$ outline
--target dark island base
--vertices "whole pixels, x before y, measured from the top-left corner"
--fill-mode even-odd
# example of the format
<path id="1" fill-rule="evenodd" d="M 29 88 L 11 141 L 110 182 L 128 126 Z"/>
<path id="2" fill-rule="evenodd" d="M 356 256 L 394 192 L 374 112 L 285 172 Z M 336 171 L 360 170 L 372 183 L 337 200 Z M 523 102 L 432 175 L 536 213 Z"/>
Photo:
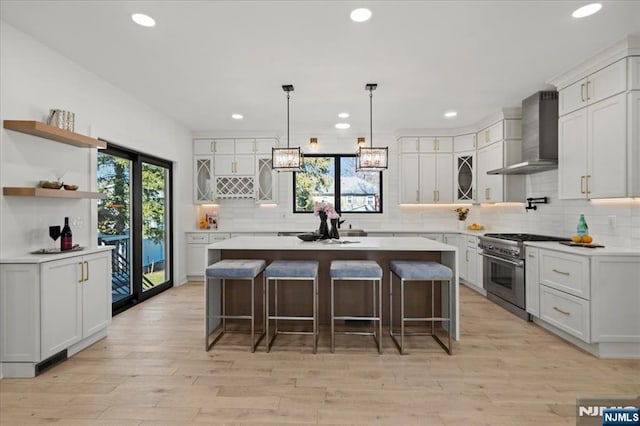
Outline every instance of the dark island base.
<path id="1" fill-rule="evenodd" d="M 378 262 L 383 269 L 383 324 L 389 325 L 389 260 L 424 260 L 441 261 L 440 253 L 405 251 L 319 251 L 221 250 L 221 259 L 265 259 L 268 265 L 272 260 L 316 260 L 320 261 L 319 274 L 319 324 L 330 324 L 330 284 L 329 269 L 331 260 L 373 260 Z M 336 315 L 370 316 L 372 311 L 372 286 L 370 281 L 336 281 Z M 279 315 L 309 315 L 312 311 L 311 284 L 299 281 L 279 281 Z M 422 317 L 431 310 L 431 283 L 407 283 L 405 289 L 408 293 L 405 304 L 405 317 L 413 316 Z M 227 298 L 227 309 L 229 313 L 249 313 L 250 301 L 250 287 L 245 280 L 232 283 L 228 279 L 226 292 Z M 399 325 L 400 291 L 399 279 L 395 278 L 394 283 L 394 299 L 396 300 L 394 308 L 394 326 Z M 436 283 L 435 290 L 435 316 L 441 316 L 441 286 Z M 259 306 L 256 312 L 261 317 L 262 276 L 259 276 L 260 284 L 255 296 Z M 270 309 L 273 313 L 273 287 Z"/>

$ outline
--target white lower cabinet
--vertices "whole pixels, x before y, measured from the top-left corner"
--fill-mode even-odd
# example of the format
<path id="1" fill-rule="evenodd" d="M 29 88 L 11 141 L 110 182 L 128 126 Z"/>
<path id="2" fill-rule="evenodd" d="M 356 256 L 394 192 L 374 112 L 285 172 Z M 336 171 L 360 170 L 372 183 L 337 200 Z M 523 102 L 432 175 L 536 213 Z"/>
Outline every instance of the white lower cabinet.
<path id="1" fill-rule="evenodd" d="M 197 233 L 187 233 L 187 278 L 194 281 L 204 281 L 204 272 L 206 265 L 205 256 L 206 258 L 206 249 L 207 245 L 221 240 L 228 239 L 229 235 L 225 233 L 213 233 L 201 232 Z"/>
<path id="2" fill-rule="evenodd" d="M 443 242 L 443 234 L 437 233 L 428 233 L 424 234 L 420 234 L 421 237 L 436 241 L 441 242 Z"/>
<path id="3" fill-rule="evenodd" d="M 1 357 L 5 377 L 27 377 L 35 375 L 37 364 L 66 349 L 70 356 L 106 335 L 106 330 L 111 320 L 111 251 L 102 250 L 96 253 L 45 262 L 21 264 L 8 262 L 0 265 L 0 288 L 2 320 L 0 332 L 3 343 Z"/>
<path id="4" fill-rule="evenodd" d="M 526 247 L 526 296 L 527 310 L 534 318 L 535 322 L 597 356 L 604 358 L 640 358 L 640 311 L 637 306 L 640 299 L 640 287 L 637 283 L 637 278 L 640 274 L 640 257 L 619 255 L 578 254 L 568 253 L 564 250 L 552 250 L 544 248 Z"/>
<path id="5" fill-rule="evenodd" d="M 539 267 L 539 249 L 531 247 L 526 247 L 525 252 L 525 300 L 526 310 L 530 315 L 539 316 L 540 296 Z"/>
<path id="6" fill-rule="evenodd" d="M 466 284 L 482 292 L 483 285 L 482 280 L 482 258 L 478 253 L 477 247 L 478 243 L 477 237 L 464 234 L 457 234 L 456 239 L 448 238 L 455 243 L 449 243 L 458 247 L 459 257 L 458 267 L 459 269 L 459 278 Z"/>
<path id="7" fill-rule="evenodd" d="M 590 342 L 589 323 L 589 316 L 590 305 L 589 301 L 543 285 L 540 288 L 540 318 L 585 342 Z"/>

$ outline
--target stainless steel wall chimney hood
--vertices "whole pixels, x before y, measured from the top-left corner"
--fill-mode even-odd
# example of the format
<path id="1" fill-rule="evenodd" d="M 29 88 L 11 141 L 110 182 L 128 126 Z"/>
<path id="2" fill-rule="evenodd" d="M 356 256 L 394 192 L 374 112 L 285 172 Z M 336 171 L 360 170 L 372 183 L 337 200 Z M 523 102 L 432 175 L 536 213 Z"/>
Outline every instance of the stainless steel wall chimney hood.
<path id="1" fill-rule="evenodd" d="M 540 91 L 530 96 L 522 101 L 523 162 L 515 164 L 502 168 L 489 171 L 486 174 L 495 175 L 522 174 L 530 174 L 558 168 L 558 91 Z"/>

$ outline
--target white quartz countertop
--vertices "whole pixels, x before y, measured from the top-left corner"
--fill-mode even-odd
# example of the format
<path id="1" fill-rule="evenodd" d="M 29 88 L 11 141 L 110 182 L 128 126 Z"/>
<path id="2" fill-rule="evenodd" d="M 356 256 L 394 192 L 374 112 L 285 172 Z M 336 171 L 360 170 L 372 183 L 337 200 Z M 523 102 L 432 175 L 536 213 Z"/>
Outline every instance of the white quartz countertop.
<path id="1" fill-rule="evenodd" d="M 94 247 L 87 247 L 82 250 L 61 252 L 52 254 L 27 254 L 13 258 L 6 258 L 0 259 L 0 264 L 36 264 L 53 261 L 74 257 L 87 255 L 111 250 L 115 248 L 114 246 L 96 246 Z"/>
<path id="2" fill-rule="evenodd" d="M 308 250 L 312 251 L 327 250 L 344 250 L 348 251 L 363 250 L 386 251 L 426 251 L 453 252 L 458 251 L 456 247 L 419 237 L 345 237 L 338 240 L 320 240 L 312 242 L 305 242 L 294 236 L 284 236 L 280 237 L 258 236 L 245 237 L 241 236 L 234 238 L 220 241 L 208 245 L 207 249 L 234 250 Z"/>
<path id="3" fill-rule="evenodd" d="M 640 256 L 640 248 L 606 246 L 603 248 L 588 248 L 584 247 L 568 246 L 561 244 L 558 242 L 525 242 L 526 246 L 552 250 L 561 252 L 585 256 Z"/>
<path id="4" fill-rule="evenodd" d="M 355 231 L 360 229 L 369 234 L 383 233 L 404 234 L 450 234 L 460 233 L 470 235 L 482 235 L 488 231 L 484 230 L 479 231 L 467 230 L 462 231 L 459 229 L 448 228 L 428 229 L 384 228 L 355 228 L 351 229 L 343 228 L 338 231 L 343 232 Z M 219 228 L 217 229 L 199 229 L 188 231 L 186 233 L 227 234 L 252 234 L 256 235 L 265 234 L 272 234 L 280 232 L 295 233 L 311 233 L 314 229 L 285 229 L 281 228 L 275 229 L 263 228 L 254 230 L 245 228 Z"/>

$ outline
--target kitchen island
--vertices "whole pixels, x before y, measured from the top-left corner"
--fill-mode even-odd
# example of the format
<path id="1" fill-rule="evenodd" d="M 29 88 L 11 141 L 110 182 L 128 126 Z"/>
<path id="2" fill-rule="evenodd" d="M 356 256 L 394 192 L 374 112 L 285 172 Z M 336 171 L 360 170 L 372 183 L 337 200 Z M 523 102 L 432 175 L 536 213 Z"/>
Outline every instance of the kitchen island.
<path id="1" fill-rule="evenodd" d="M 330 303 L 329 296 L 330 288 L 329 267 L 331 260 L 376 260 L 383 269 L 383 323 L 389 324 L 389 260 L 430 260 L 439 262 L 453 270 L 454 297 L 452 318 L 453 338 L 459 341 L 459 319 L 458 252 L 456 247 L 421 237 L 346 237 L 339 240 L 321 240 L 313 242 L 305 242 L 293 236 L 270 237 L 253 236 L 232 238 L 207 245 L 205 265 L 210 265 L 222 259 L 246 258 L 263 259 L 268 263 L 274 260 L 316 260 L 320 261 L 319 276 L 319 324 L 328 324 Z M 364 287 L 350 286 L 336 302 L 336 312 L 344 308 L 356 315 L 360 313 L 365 314 L 368 307 L 362 306 L 361 300 L 370 300 L 367 293 L 363 298 L 363 291 L 370 291 L 370 286 Z M 300 286 L 287 291 L 287 299 L 281 300 L 280 309 L 311 310 L 311 297 L 304 292 L 309 290 Z M 227 286 L 226 299 L 228 310 L 238 312 L 249 306 L 246 286 Z M 412 287 L 412 299 L 406 303 L 407 313 L 422 310 L 431 305 L 429 286 Z M 220 302 L 221 294 L 219 280 L 205 280 L 205 300 L 207 304 L 207 311 L 216 314 L 220 313 Z M 446 290 L 442 294 L 436 286 L 435 300 L 438 313 L 446 312 L 448 304 L 448 296 Z M 219 325 L 217 321 L 207 317 L 205 321 L 207 337 Z"/>

